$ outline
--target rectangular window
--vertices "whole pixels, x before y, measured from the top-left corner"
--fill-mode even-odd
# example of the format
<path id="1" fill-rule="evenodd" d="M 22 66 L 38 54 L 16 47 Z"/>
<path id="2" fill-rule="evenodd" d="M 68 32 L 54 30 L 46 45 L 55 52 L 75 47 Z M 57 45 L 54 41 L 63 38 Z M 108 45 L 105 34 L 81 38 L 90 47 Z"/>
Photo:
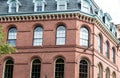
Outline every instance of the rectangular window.
<path id="1" fill-rule="evenodd" d="M 37 12 L 42 11 L 42 6 L 36 6 L 37 8 Z"/>

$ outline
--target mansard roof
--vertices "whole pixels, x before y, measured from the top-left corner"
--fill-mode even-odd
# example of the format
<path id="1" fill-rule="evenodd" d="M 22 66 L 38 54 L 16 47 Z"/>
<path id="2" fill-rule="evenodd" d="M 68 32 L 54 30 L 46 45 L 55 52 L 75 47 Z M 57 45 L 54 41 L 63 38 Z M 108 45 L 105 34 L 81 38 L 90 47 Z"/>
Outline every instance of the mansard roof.
<path id="1" fill-rule="evenodd" d="M 33 1 L 35 1 L 35 0 L 13 0 L 15 1 L 19 2 L 22 6 L 19 7 L 19 11 L 16 13 L 34 13 L 34 5 Z M 8 11 L 8 4 L 9 2 L 14 1 L 12 0 L 0 0 L 0 14 L 9 14 Z M 42 1 L 46 1 L 47 5 L 45 6 L 45 10 L 43 11 L 53 11 L 57 9 L 56 0 L 44 0 Z M 79 0 L 69 0 L 69 4 L 67 8 L 69 10 L 74 10 L 79 9 L 79 8 L 78 4 Z M 98 7 L 93 0 L 88 0 L 91 4 L 91 5 L 93 8 L 94 9 L 98 8 Z"/>

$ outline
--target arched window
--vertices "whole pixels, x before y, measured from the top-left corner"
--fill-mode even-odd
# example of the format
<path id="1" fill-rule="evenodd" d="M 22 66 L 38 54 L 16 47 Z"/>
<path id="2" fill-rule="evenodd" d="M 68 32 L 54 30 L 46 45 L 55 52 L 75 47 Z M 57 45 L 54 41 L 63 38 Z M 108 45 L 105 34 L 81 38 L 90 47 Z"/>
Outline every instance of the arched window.
<path id="1" fill-rule="evenodd" d="M 42 46 L 43 36 L 43 28 L 41 27 L 36 27 L 34 30 L 34 34 L 33 45 L 36 46 Z"/>
<path id="2" fill-rule="evenodd" d="M 110 71 L 108 67 L 106 70 L 106 78 L 110 78 Z"/>
<path id="3" fill-rule="evenodd" d="M 80 46 L 84 46 L 88 47 L 89 45 L 89 33 L 87 28 L 83 27 L 81 28 L 80 29 Z"/>
<path id="4" fill-rule="evenodd" d="M 112 62 L 115 63 L 115 50 L 116 49 L 112 48 Z"/>
<path id="5" fill-rule="evenodd" d="M 13 78 L 13 68 L 14 64 L 13 60 L 7 60 L 5 64 L 4 77 L 5 78 Z"/>
<path id="6" fill-rule="evenodd" d="M 102 63 L 98 64 L 98 70 L 99 68 L 98 74 L 98 78 L 102 78 L 103 76 L 103 69 L 101 64 Z"/>
<path id="7" fill-rule="evenodd" d="M 41 67 L 41 63 L 39 59 L 35 59 L 34 61 L 33 59 L 32 65 L 31 78 L 40 78 L 40 77 L 41 73 L 40 75 Z"/>
<path id="8" fill-rule="evenodd" d="M 112 74 L 112 78 L 116 78 L 116 73 L 114 71 Z"/>
<path id="9" fill-rule="evenodd" d="M 17 31 L 15 27 L 13 27 L 9 29 L 8 34 L 8 38 L 7 43 L 12 46 L 16 46 L 16 41 Z"/>
<path id="10" fill-rule="evenodd" d="M 98 50 L 101 54 L 102 50 L 102 38 L 100 34 L 98 36 Z"/>
<path id="11" fill-rule="evenodd" d="M 80 61 L 79 68 L 79 78 L 88 78 L 89 66 L 87 61 L 83 59 L 83 60 Z"/>
<path id="12" fill-rule="evenodd" d="M 64 60 L 62 58 L 58 58 L 55 63 L 55 78 L 64 78 Z"/>
<path id="13" fill-rule="evenodd" d="M 59 26 L 57 27 L 56 40 L 56 45 L 64 45 L 65 44 L 66 34 L 66 28 L 63 26 Z"/>
<path id="14" fill-rule="evenodd" d="M 109 43 L 107 41 L 105 45 L 106 47 L 105 55 L 108 59 L 109 57 Z"/>

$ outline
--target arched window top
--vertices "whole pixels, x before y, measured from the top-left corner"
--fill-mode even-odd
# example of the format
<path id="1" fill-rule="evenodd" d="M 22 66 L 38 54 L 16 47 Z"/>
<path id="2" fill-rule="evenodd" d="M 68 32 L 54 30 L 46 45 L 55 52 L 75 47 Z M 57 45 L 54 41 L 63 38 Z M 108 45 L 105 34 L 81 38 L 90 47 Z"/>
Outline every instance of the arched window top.
<path id="1" fill-rule="evenodd" d="M 85 60 L 81 60 L 80 63 L 81 64 L 87 64 L 89 63 Z"/>
<path id="2" fill-rule="evenodd" d="M 35 27 L 34 31 L 37 32 L 38 30 L 38 32 L 43 30 L 43 28 L 39 26 L 38 26 L 36 27 Z"/>
<path id="3" fill-rule="evenodd" d="M 87 28 L 85 27 L 81 27 L 80 30 L 81 32 L 88 33 L 89 32 Z"/>
<path id="4" fill-rule="evenodd" d="M 6 64 L 13 64 L 14 63 L 13 60 L 8 60 L 7 59 Z"/>
<path id="5" fill-rule="evenodd" d="M 42 62 L 38 59 L 34 59 L 33 62 L 34 63 L 40 63 Z"/>
<path id="6" fill-rule="evenodd" d="M 116 73 L 114 71 L 112 74 L 112 78 L 116 78 Z"/>
<path id="7" fill-rule="evenodd" d="M 57 30 L 65 30 L 66 29 L 65 26 L 60 25 L 60 26 L 57 27 Z"/>
<path id="8" fill-rule="evenodd" d="M 64 63 L 64 60 L 62 58 L 58 58 L 56 61 L 56 63 Z"/>
<path id="9" fill-rule="evenodd" d="M 18 31 L 17 30 L 15 27 L 13 27 L 9 29 L 9 32 L 13 33 Z"/>

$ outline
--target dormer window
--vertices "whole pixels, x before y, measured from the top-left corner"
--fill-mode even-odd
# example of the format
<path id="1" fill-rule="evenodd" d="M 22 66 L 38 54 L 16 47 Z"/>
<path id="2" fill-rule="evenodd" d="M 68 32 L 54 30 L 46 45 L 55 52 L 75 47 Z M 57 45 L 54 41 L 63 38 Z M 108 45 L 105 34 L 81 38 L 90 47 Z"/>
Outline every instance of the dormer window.
<path id="1" fill-rule="evenodd" d="M 38 12 L 46 10 L 45 9 L 46 1 L 44 0 L 33 0 L 34 6 L 34 12 Z"/>
<path id="2" fill-rule="evenodd" d="M 91 6 L 89 1 L 87 0 L 78 0 L 78 2 L 81 6 L 80 7 L 81 11 L 88 13 L 92 13 L 92 6 Z"/>
<path id="3" fill-rule="evenodd" d="M 67 10 L 67 6 L 69 2 L 69 0 L 56 0 L 57 4 L 57 9 L 58 11 L 63 10 Z"/>
<path id="4" fill-rule="evenodd" d="M 18 12 L 19 8 L 19 6 L 22 4 L 17 0 L 8 0 L 7 5 L 8 3 L 8 12 L 10 13 L 14 13 Z"/>
<path id="5" fill-rule="evenodd" d="M 104 22 L 108 29 L 110 29 L 110 21 L 112 20 L 111 16 L 107 13 L 105 13 L 103 18 L 103 22 Z"/>

